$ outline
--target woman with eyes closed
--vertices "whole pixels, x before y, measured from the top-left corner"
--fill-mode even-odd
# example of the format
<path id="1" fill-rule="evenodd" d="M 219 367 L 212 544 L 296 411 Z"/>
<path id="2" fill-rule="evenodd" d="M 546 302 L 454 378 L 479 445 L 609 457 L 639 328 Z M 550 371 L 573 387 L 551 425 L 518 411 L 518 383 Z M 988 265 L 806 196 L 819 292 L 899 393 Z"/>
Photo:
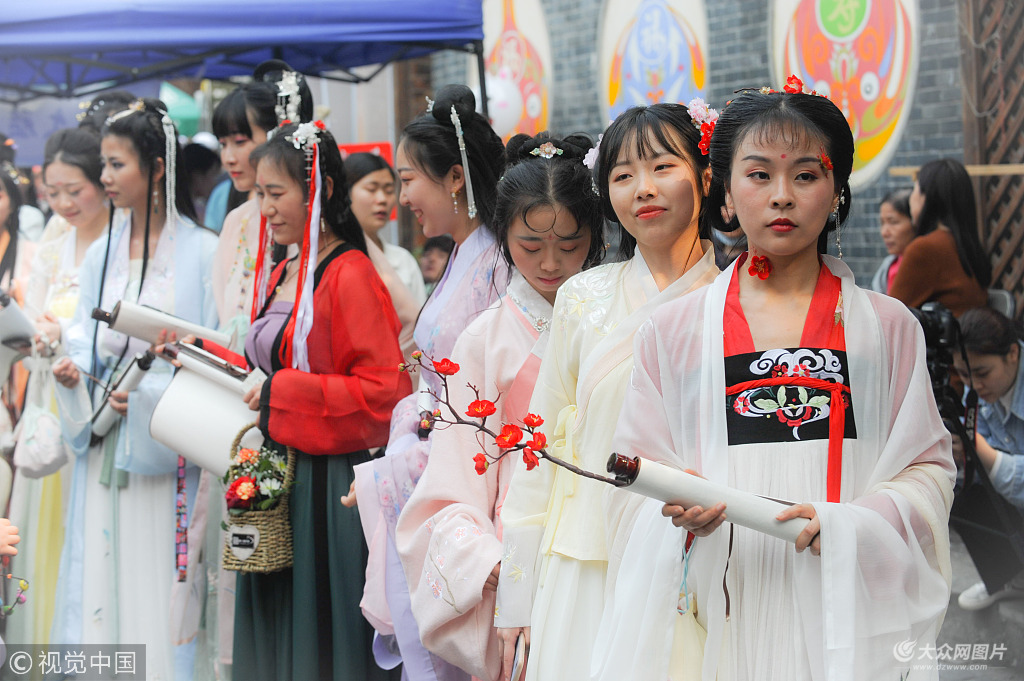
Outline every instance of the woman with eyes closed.
<path id="1" fill-rule="evenodd" d="M 529 411 L 543 417 L 550 453 L 594 472 L 602 471 L 610 450 L 612 430 L 630 379 L 633 334 L 659 305 L 711 282 L 718 273 L 710 241 L 701 239 L 704 199 L 710 178 L 707 158 L 698 147 L 702 136 L 685 106 L 675 104 L 659 104 L 627 110 L 612 123 L 600 142 L 594 175 L 604 216 L 619 225 L 623 262 L 596 267 L 573 278 L 559 289 L 552 314 L 552 336 L 540 369 Z M 587 679 L 592 647 L 604 601 L 608 554 L 602 510 L 603 485 L 546 463 L 529 472 L 523 462 L 517 462 L 502 512 L 504 557 L 498 585 L 499 612 L 494 620 L 508 652 L 521 632 L 531 644 L 525 679 Z M 508 678 L 511 668 L 506 665 L 502 678 Z"/>
<path id="2" fill-rule="evenodd" d="M 478 316 L 460 336 L 449 357 L 462 368 L 449 386 L 449 399 L 461 412 L 477 398 L 467 383 L 479 387 L 481 399 L 493 400 L 495 416 L 488 422 L 521 423 L 526 416 L 538 370 L 548 342 L 552 306 L 558 288 L 580 270 L 598 261 L 603 253 L 603 219 L 597 197 L 591 190 L 591 175 L 581 161 L 592 142 L 584 135 L 558 139 L 545 134 L 539 136 L 515 135 L 505 148 L 509 163 L 499 184 L 493 225 L 513 275 L 503 300 Z M 504 651 L 494 629 L 495 595 L 502 548 L 501 508 L 515 462 L 511 455 L 494 461 L 501 451 L 491 442 L 482 448 L 472 427 L 448 427 L 435 433 L 426 470 L 398 522 L 398 545 L 410 587 L 412 606 L 426 648 L 480 679 L 498 680 Z M 482 451 L 493 460 L 488 466 L 473 459 Z M 553 150 L 549 158 L 536 152 L 545 149 Z M 458 541 L 468 530 L 471 541 Z"/>
<path id="3" fill-rule="evenodd" d="M 413 334 L 416 346 L 429 358 L 449 357 L 458 335 L 503 293 L 510 277 L 492 228 L 497 182 L 504 166 L 505 148 L 484 117 L 475 111 L 475 96 L 463 85 L 443 86 L 425 113 L 405 127 L 396 154 L 396 168 L 401 184 L 400 202 L 414 213 L 427 237 L 450 234 L 457 244 L 441 280 L 421 310 Z M 429 419 L 441 381 L 426 371 L 419 376 L 421 390 L 400 401 L 392 415 L 390 435 L 384 456 L 356 467 L 354 493 L 346 496 L 347 503 L 357 503 L 370 552 L 368 574 L 378 575 L 376 582 L 367 584 L 362 610 L 380 634 L 373 646 L 379 665 L 391 668 L 403 663 L 403 674 L 412 681 L 469 679 L 466 673 L 424 649 L 417 624 L 411 612 L 409 590 L 394 539 L 399 514 L 411 496 L 426 465 L 434 435 Z"/>
<path id="4" fill-rule="evenodd" d="M 610 542 L 621 550 L 591 669 L 601 681 L 661 679 L 745 680 L 938 678 L 935 667 L 903 656 L 904 647 L 932 648 L 950 595 L 948 514 L 955 472 L 949 440 L 933 399 L 921 326 L 898 300 L 856 287 L 852 272 L 842 261 L 824 255 L 827 236 L 848 215 L 855 141 L 842 111 L 824 96 L 803 93 L 795 75 L 784 92 L 746 91 L 722 111 L 709 145 L 714 182 L 708 209 L 714 219 L 724 204 L 747 236 L 748 250 L 709 287 L 660 308 L 636 335 L 634 369 L 610 452 L 651 459 L 748 493 L 790 502 L 774 519 L 806 519 L 795 544 L 728 521 L 730 510 L 724 504 L 684 507 L 647 499 L 632 510 L 632 524 L 618 522 L 614 507 L 609 508 Z"/>

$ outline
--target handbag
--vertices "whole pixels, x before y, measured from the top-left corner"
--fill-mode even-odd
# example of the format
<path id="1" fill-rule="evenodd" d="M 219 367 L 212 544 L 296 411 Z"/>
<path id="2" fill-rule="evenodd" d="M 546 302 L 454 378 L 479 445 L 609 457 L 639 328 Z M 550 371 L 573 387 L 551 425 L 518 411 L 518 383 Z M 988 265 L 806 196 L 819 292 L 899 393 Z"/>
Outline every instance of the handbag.
<path id="1" fill-rule="evenodd" d="M 286 491 L 274 507 L 266 510 L 251 510 L 236 514 L 229 512 L 222 563 L 223 569 L 253 573 L 270 573 L 291 567 L 293 563 L 293 548 L 289 501 L 291 493 L 290 488 L 294 479 L 296 454 L 293 448 L 287 447 L 287 465 L 283 485 Z M 239 431 L 231 446 L 231 460 L 235 459 L 241 447 L 242 440 L 249 430 L 257 427 L 257 423 L 251 423 Z"/>
<path id="2" fill-rule="evenodd" d="M 54 381 L 49 360 L 40 357 L 33 342 L 31 357 L 25 361 L 30 371 L 24 409 L 15 429 L 13 458 L 16 469 L 31 478 L 40 478 L 56 472 L 66 464 L 69 458 L 67 449 L 62 436 L 60 420 L 51 408 L 51 402 L 54 390 Z"/>

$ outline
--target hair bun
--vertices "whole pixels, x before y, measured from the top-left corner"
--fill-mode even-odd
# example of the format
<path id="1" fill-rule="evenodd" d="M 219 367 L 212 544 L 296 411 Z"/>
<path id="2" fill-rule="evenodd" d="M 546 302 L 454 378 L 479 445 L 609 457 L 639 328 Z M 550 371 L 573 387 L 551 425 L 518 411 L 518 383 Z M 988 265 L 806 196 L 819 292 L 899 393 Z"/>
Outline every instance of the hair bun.
<path id="1" fill-rule="evenodd" d="M 258 64 L 253 73 L 253 80 L 274 83 L 280 80 L 280 73 L 295 71 L 292 67 L 281 59 L 270 59 Z"/>
<path id="2" fill-rule="evenodd" d="M 509 141 L 506 147 L 506 158 L 510 166 L 523 161 L 538 157 L 536 151 L 544 145 L 549 143 L 562 152 L 559 157 L 567 159 L 582 159 L 593 145 L 592 141 L 589 136 L 579 133 L 568 136 L 563 139 L 552 136 L 549 132 L 545 131 L 533 137 L 522 133 L 513 136 Z"/>
<path id="3" fill-rule="evenodd" d="M 519 133 L 510 138 L 506 146 L 506 157 L 507 161 L 510 165 L 529 158 L 529 151 L 534 146 L 529 144 L 532 139 L 529 135 L 523 133 Z"/>
<path id="4" fill-rule="evenodd" d="M 476 98 L 471 89 L 464 85 L 458 84 L 445 85 L 437 91 L 432 112 L 434 118 L 446 125 L 451 125 L 450 114 L 453 105 L 462 122 L 464 128 L 467 124 L 467 117 L 475 113 L 476 109 Z"/>

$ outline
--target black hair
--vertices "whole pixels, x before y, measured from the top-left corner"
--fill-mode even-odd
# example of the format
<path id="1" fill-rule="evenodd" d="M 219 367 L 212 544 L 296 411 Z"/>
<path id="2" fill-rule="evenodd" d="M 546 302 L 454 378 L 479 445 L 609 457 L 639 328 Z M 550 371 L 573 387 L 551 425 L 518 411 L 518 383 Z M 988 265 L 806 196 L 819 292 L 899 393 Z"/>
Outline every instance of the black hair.
<path id="1" fill-rule="evenodd" d="M 426 253 L 431 250 L 440 250 L 449 256 L 454 249 L 454 239 L 447 234 L 437 236 L 428 238 L 424 243 L 421 251 L 421 255 Z"/>
<path id="2" fill-rule="evenodd" d="M 92 130 L 97 134 L 101 132 L 108 117 L 112 114 L 127 108 L 137 97 L 131 93 L 123 90 L 112 90 L 99 93 L 85 108 L 83 112 L 79 114 L 79 127 Z"/>
<path id="3" fill-rule="evenodd" d="M 321 216 L 334 234 L 366 253 L 366 241 L 360 225 L 350 209 L 350 199 L 346 190 L 345 171 L 338 146 L 332 134 L 324 128 L 317 132 L 320 139 L 318 146 L 318 162 L 323 183 L 328 177 L 332 179 L 333 189 L 329 197 L 325 186 L 321 193 Z M 296 148 L 289 139 L 297 130 L 298 124 L 289 124 L 279 128 L 272 138 L 255 149 L 250 155 L 250 162 L 255 169 L 263 159 L 274 163 L 286 171 L 291 178 L 303 188 L 304 196 L 308 199 L 309 188 L 305 152 Z"/>
<path id="4" fill-rule="evenodd" d="M 733 159 L 739 145 L 750 135 L 757 135 L 759 140 L 781 140 L 787 143 L 797 144 L 809 137 L 820 145 L 833 164 L 831 172 L 835 191 L 846 199 L 840 202 L 838 214 L 841 222 L 845 222 L 852 204 L 849 178 L 852 172 L 854 149 L 854 139 L 848 122 L 840 109 L 828 98 L 814 94 L 776 92 L 766 93 L 756 90 L 745 90 L 727 104 L 720 114 L 710 142 L 709 155 L 713 174 L 707 215 L 716 229 L 727 229 L 720 213 L 720 207 L 725 204 L 725 195 L 730 181 Z M 817 243 L 818 253 L 825 253 L 827 248 L 827 235 L 837 227 L 831 212 Z"/>
<path id="5" fill-rule="evenodd" d="M 270 59 L 261 63 L 255 68 L 253 76 L 254 80 L 274 85 L 275 98 L 277 90 L 277 83 L 281 80 L 284 73 L 289 72 L 295 73 L 300 97 L 298 113 L 298 120 L 292 120 L 293 123 L 313 121 L 314 109 L 312 92 L 304 75 L 294 69 L 288 64 L 282 60 L 276 59 Z"/>
<path id="6" fill-rule="evenodd" d="M 883 205 L 888 204 L 898 213 L 908 218 L 912 217 L 911 216 L 909 201 L 912 190 L 904 188 L 891 191 L 885 195 L 879 203 L 879 211 Z"/>
<path id="7" fill-rule="evenodd" d="M 395 173 L 393 169 L 384 158 L 377 154 L 362 152 L 349 155 L 344 161 L 345 174 L 347 183 L 345 188 L 347 192 L 366 175 L 382 170 L 388 170 L 394 179 Z"/>
<path id="8" fill-rule="evenodd" d="M 250 120 L 265 131 L 269 132 L 275 129 L 278 123 L 275 111 L 277 100 L 277 88 L 272 84 L 258 81 L 244 84 L 232 91 L 219 102 L 213 113 L 212 126 L 213 133 L 218 139 L 238 134 L 252 139 L 252 130 Z"/>
<path id="9" fill-rule="evenodd" d="M 14 271 L 18 247 L 19 225 L 20 227 L 19 212 L 24 202 L 20 187 L 20 175 L 15 167 L 9 161 L 4 160 L 0 162 L 0 181 L 7 196 L 10 212 L 2 226 L 9 236 L 9 241 L 0 261 L 0 282 L 3 282 L 8 276 L 12 279 L 7 284 L 13 283 Z"/>
<path id="10" fill-rule="evenodd" d="M 45 145 L 43 169 L 44 177 L 47 167 L 56 161 L 71 166 L 77 167 L 90 182 L 102 189 L 101 177 L 102 169 L 100 158 L 100 138 L 96 131 L 90 128 L 68 128 L 57 131 L 49 137 Z"/>
<path id="11" fill-rule="evenodd" d="M 512 223 L 518 218 L 528 227 L 527 214 L 537 207 L 565 208 L 577 223 L 577 233 L 590 233 L 590 244 L 584 268 L 598 264 L 603 257 L 604 249 L 603 228 L 604 222 L 598 197 L 592 190 L 592 177 L 582 160 L 594 142 L 584 134 L 575 134 L 562 139 L 551 137 L 549 133 L 544 132 L 534 137 L 519 133 L 510 139 L 506 147 L 507 167 L 497 186 L 497 198 L 492 227 L 507 264 L 514 267 L 508 243 L 508 233 Z M 548 143 L 561 152 L 548 158 L 535 153 Z"/>
<path id="12" fill-rule="evenodd" d="M 0 133 L 0 163 L 5 162 L 14 165 L 16 156 L 16 146 L 13 139 L 2 133 Z"/>
<path id="13" fill-rule="evenodd" d="M 130 140 L 138 156 L 140 169 L 148 173 L 150 194 L 154 188 L 153 179 L 154 162 L 158 159 L 164 160 L 166 173 L 172 170 L 167 166 L 166 151 L 166 139 L 162 121 L 166 111 L 166 105 L 160 100 L 149 98 L 141 100 L 144 106 L 143 110 L 120 116 L 114 113 L 115 120 L 108 120 L 102 131 L 103 136 L 115 135 Z M 175 147 L 176 162 L 174 167 L 175 177 L 175 197 L 165 197 L 168 202 L 174 200 L 178 213 L 194 221 L 198 220 L 185 176 L 182 152 L 175 129 L 173 143 Z"/>
<path id="14" fill-rule="evenodd" d="M 438 91 L 431 111 L 416 118 L 405 127 L 400 141 L 412 163 L 436 181 L 441 181 L 452 167 L 463 164 L 451 114 L 452 106 L 458 115 L 463 131 L 469 169 L 464 171 L 470 179 L 477 210 L 482 223 L 491 229 L 496 198 L 496 185 L 505 163 L 505 148 L 500 138 L 493 130 L 485 117 L 475 111 L 476 101 L 471 89 L 463 85 L 446 85 Z"/>
<path id="15" fill-rule="evenodd" d="M 189 143 L 183 147 L 181 161 L 187 176 L 194 173 L 206 173 L 215 168 L 219 168 L 221 164 L 219 155 L 202 144 L 194 143 Z"/>
<path id="16" fill-rule="evenodd" d="M 918 236 L 933 232 L 940 224 L 948 228 L 954 239 L 961 264 L 967 274 L 973 276 L 984 289 L 991 283 L 991 264 L 980 241 L 978 230 L 975 195 L 970 177 L 962 164 L 954 159 L 946 158 L 925 163 L 918 171 L 917 183 L 924 198 L 924 204 L 914 226 Z"/>
<path id="17" fill-rule="evenodd" d="M 964 349 L 975 354 L 990 355 L 1006 355 L 1016 343 L 1024 337 L 1020 324 L 1010 319 L 998 311 L 988 307 L 967 310 L 958 320 L 961 332 L 961 343 Z"/>
<path id="18" fill-rule="evenodd" d="M 594 176 L 600 197 L 600 205 L 606 218 L 619 226 L 619 254 L 624 260 L 633 257 L 637 241 L 623 227 L 611 204 L 609 190 L 609 176 L 611 168 L 618 160 L 626 144 L 634 144 L 639 158 L 644 159 L 651 155 L 655 148 L 659 147 L 684 160 L 691 168 L 698 186 L 703 190 L 703 174 L 708 165 L 708 158 L 700 152 L 698 145 L 701 139 L 701 133 L 693 122 L 685 106 L 674 103 L 659 103 L 648 106 L 631 107 L 619 115 L 606 130 L 601 140 Z M 705 239 L 709 233 L 705 225 L 706 201 L 702 200 L 698 216 L 699 234 Z M 680 137 L 684 147 L 674 138 L 673 131 Z"/>

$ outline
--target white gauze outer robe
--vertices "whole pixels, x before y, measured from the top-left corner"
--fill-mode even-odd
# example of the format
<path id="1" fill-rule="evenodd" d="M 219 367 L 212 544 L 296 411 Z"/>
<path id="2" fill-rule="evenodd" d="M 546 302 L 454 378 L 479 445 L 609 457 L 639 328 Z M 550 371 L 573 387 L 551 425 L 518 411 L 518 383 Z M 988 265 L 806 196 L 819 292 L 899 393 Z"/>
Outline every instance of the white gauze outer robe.
<path id="1" fill-rule="evenodd" d="M 504 535 L 495 624 L 500 627 L 532 626 L 527 681 L 555 679 L 574 681 L 587 678 L 590 656 L 604 598 L 607 555 L 602 500 L 604 483 L 583 478 L 543 460 L 532 472 L 519 460 L 502 511 Z M 661 305 L 709 283 L 719 274 L 710 242 L 702 242 L 704 256 L 684 275 L 660 292 L 639 250 L 629 261 L 601 266 L 572 277 L 558 292 L 552 318 L 551 338 L 539 373 L 530 411 L 543 417 L 548 453 L 600 474 L 611 451 L 611 440 L 632 367 L 633 333 Z"/>
<path id="2" fill-rule="evenodd" d="M 948 518 L 955 472 L 948 435 L 938 415 L 926 367 L 924 337 L 916 320 L 899 301 L 855 287 L 851 270 L 839 260 L 824 256 L 824 264 L 842 280 L 842 310 L 857 438 L 844 440 L 840 503 L 824 502 L 827 440 L 787 443 L 794 457 L 754 477 L 748 472 L 752 455 L 772 455 L 761 445 L 727 446 L 722 316 L 732 268 L 709 287 L 661 309 L 636 334 L 635 365 L 614 440 L 615 452 L 660 461 L 679 469 L 693 469 L 714 482 L 747 489 L 820 489 L 819 497 L 788 500 L 813 503 L 821 523 L 820 558 L 753 531 L 737 527 L 726 576 L 730 523 L 726 523 L 708 537 L 695 539 L 686 588 L 697 596 L 697 621 L 707 629 L 702 672 L 703 680 L 800 678 L 835 681 L 890 679 L 937 679 L 934 660 L 917 659 L 926 645 L 933 645 L 950 596 Z M 595 648 L 592 670 L 595 680 L 668 679 L 673 630 L 683 571 L 681 558 L 685 533 L 659 514 L 663 504 L 615 489 L 608 511 L 613 520 L 632 508 L 630 522 L 617 522 L 609 541 L 619 562 Z M 779 605 L 770 626 L 756 632 L 745 626 L 744 616 L 772 597 Z M 743 551 L 756 541 L 774 561 Z M 724 576 L 732 597 L 730 619 L 725 618 Z M 800 447 L 816 447 L 821 456 L 808 460 Z M 912 648 L 912 660 L 900 655 Z"/>

